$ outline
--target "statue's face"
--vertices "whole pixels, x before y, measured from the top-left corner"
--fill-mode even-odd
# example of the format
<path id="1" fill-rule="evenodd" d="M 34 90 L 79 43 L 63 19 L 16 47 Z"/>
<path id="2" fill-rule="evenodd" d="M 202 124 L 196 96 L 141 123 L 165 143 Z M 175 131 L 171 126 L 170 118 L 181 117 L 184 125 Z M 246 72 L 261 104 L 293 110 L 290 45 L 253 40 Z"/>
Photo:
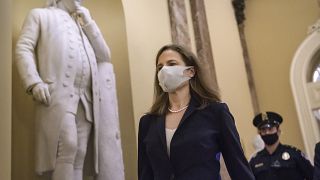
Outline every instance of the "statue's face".
<path id="1" fill-rule="evenodd" d="M 66 8 L 69 12 L 74 12 L 80 7 L 83 0 L 62 0 L 62 2 Z"/>

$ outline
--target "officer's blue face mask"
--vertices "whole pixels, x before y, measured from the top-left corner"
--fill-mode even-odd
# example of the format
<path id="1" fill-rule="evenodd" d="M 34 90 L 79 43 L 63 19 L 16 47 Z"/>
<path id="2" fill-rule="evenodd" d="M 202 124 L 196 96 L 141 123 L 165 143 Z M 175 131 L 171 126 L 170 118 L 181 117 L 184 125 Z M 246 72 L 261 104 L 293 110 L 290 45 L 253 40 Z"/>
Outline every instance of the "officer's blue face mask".
<path id="1" fill-rule="evenodd" d="M 278 140 L 279 138 L 279 137 L 277 132 L 272 134 L 261 135 L 261 137 L 265 144 L 270 146 L 271 145 L 275 144 Z"/>

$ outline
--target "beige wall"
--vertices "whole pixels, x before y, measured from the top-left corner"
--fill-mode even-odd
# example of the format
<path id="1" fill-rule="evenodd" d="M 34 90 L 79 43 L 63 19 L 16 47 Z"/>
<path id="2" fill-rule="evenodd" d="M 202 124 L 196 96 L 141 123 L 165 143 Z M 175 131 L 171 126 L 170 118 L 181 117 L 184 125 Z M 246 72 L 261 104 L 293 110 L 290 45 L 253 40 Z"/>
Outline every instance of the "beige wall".
<path id="1" fill-rule="evenodd" d="M 218 83 L 221 91 L 223 101 L 227 103 L 235 119 L 245 153 L 248 157 L 254 150 L 252 144 L 252 140 L 257 131 L 251 126 L 251 120 L 253 116 L 253 111 L 249 91 L 247 79 L 239 36 L 238 30 L 232 6 L 230 1 L 212 0 L 206 0 L 206 9 L 214 58 L 216 69 Z"/>
<path id="2" fill-rule="evenodd" d="M 141 0 L 137 1 L 127 0 L 122 0 L 124 8 L 126 23 L 126 27 L 128 42 L 128 48 L 130 63 L 130 69 L 132 92 L 136 132 L 137 132 L 138 124 L 140 118 L 144 113 L 148 111 L 151 105 L 153 97 L 153 87 L 155 64 L 155 57 L 158 50 L 161 47 L 166 44 L 171 43 L 170 26 L 167 1 L 151 0 Z"/>
<path id="3" fill-rule="evenodd" d="M 0 180 L 11 180 L 11 29 L 10 22 L 11 24 L 10 15 L 10 10 L 11 4 L 10 0 L 2 0 L 0 3 L 0 22 L 1 26 L 0 41 L 0 85 L 0 112 L 1 116 L 0 121 L 0 142 L 1 146 L 0 151 Z"/>
<path id="4" fill-rule="evenodd" d="M 278 112 L 283 115 L 284 121 L 282 128 L 282 134 L 281 138 L 282 142 L 293 145 L 304 150 L 303 143 L 291 90 L 289 80 L 289 72 L 293 56 L 299 45 L 306 37 L 307 27 L 315 22 L 319 16 L 319 8 L 316 0 L 247 0 L 245 28 L 249 52 L 251 59 L 253 72 L 257 89 L 260 107 L 262 111 L 266 111 L 270 110 Z"/>
<path id="5" fill-rule="evenodd" d="M 121 132 L 123 151 L 125 166 L 126 179 L 134 179 L 137 175 L 136 174 L 137 151 L 134 124 L 133 113 L 129 67 L 128 52 L 127 47 L 124 15 L 121 1 L 112 0 L 106 1 L 84 1 L 86 6 L 90 9 L 93 17 L 99 26 L 107 42 L 111 49 L 112 57 L 116 76 Z M 13 67 L 13 110 L 12 114 L 13 124 L 13 138 L 12 179 L 35 179 L 34 174 L 34 138 L 33 105 L 30 97 L 25 94 L 22 88 L 22 84 L 18 75 L 15 67 Z M 15 43 L 23 21 L 28 11 L 32 8 L 41 7 L 45 1 L 41 0 L 14 0 L 12 13 L 13 21 L 13 42 Z"/>

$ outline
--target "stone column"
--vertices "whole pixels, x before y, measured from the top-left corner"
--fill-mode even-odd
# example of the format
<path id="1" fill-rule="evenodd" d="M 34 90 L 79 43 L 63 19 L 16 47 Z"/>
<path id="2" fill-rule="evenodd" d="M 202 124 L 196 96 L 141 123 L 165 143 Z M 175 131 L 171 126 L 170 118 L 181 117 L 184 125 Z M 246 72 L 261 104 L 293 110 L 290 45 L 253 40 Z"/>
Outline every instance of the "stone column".
<path id="1" fill-rule="evenodd" d="M 183 0 L 168 0 L 170 21 L 171 27 L 171 35 L 173 43 L 182 45 L 186 47 L 190 50 L 191 50 L 191 44 L 190 37 L 188 29 L 188 25 L 186 12 L 185 1 Z"/>
<path id="2" fill-rule="evenodd" d="M 195 35 L 195 39 L 196 45 L 197 55 L 203 65 L 201 66 L 205 68 L 204 71 L 206 79 L 205 79 L 208 83 L 214 90 L 218 86 L 215 69 L 212 51 L 212 46 L 211 46 L 209 30 L 207 22 L 205 7 L 204 1 L 202 0 L 190 0 L 191 14 L 193 22 L 194 27 L 193 25 Z"/>

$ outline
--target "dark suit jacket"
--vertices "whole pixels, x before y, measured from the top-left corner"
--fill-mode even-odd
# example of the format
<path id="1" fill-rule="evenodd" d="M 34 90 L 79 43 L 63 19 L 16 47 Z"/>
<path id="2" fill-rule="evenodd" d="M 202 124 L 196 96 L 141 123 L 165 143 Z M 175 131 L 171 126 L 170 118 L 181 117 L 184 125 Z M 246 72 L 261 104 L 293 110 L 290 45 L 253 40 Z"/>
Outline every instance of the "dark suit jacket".
<path id="1" fill-rule="evenodd" d="M 138 149 L 138 174 L 139 180 L 220 180 L 219 172 L 220 168 L 219 159 L 220 151 L 222 153 L 230 175 L 233 180 L 253 180 L 254 176 L 244 155 L 241 146 L 238 133 L 232 116 L 228 109 L 227 105 L 223 103 L 212 103 L 202 110 L 197 108 L 199 103 L 192 97 L 190 104 L 183 117 L 171 141 L 170 154 L 170 159 L 167 153 L 166 147 L 165 126 L 165 116 L 159 116 L 147 114 L 141 118 L 139 126 Z"/>
<path id="2" fill-rule="evenodd" d="M 314 164 L 314 175 L 313 180 L 320 180 L 320 143 L 319 141 L 316 145 L 315 149 Z"/>

